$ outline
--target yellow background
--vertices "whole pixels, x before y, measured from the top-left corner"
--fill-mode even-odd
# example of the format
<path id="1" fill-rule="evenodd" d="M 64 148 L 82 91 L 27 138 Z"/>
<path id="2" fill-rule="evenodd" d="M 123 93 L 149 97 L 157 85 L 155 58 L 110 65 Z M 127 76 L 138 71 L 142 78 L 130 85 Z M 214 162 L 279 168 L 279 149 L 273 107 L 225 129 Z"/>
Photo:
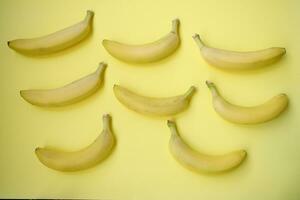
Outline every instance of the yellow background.
<path id="1" fill-rule="evenodd" d="M 300 198 L 300 161 L 299 157 L 300 145 L 299 119 L 300 109 L 299 79 L 300 75 L 300 2 L 295 0 L 223 0 L 182 0 L 178 1 L 166 0 L 42 0 L 0 0 L 0 89 L 1 93 L 0 148 L 0 197 L 51 198 L 94 198 L 112 200 L 156 199 L 257 200 L 295 200 Z M 239 168 L 228 173 L 217 175 L 207 175 L 194 173 L 184 168 L 175 161 L 168 150 L 169 130 L 166 124 L 166 118 L 152 118 L 135 113 L 122 106 L 113 95 L 112 86 L 116 83 L 148 96 L 172 96 L 185 92 L 190 85 L 195 85 L 198 89 L 188 110 L 175 117 L 182 136 L 195 149 L 214 154 L 219 154 L 244 147 L 248 152 L 248 158 Z M 74 173 L 63 173 L 49 169 L 40 163 L 33 152 L 37 146 L 54 146 L 69 150 L 77 150 L 91 143 L 102 130 L 101 115 L 109 112 L 113 119 L 113 127 L 118 143 L 114 151 L 108 159 L 94 168 Z M 33 106 L 24 101 L 19 94 L 20 89 L 38 89 L 59 87 L 94 71 L 100 61 L 105 61 L 109 64 L 106 71 L 104 87 L 94 95 L 84 101 L 62 108 L 46 108 Z M 231 72 L 219 70 L 206 64 L 191 36 L 195 33 L 199 33 L 204 41 L 211 46 L 227 49 L 243 51 L 261 49 L 273 46 L 279 46 L 287 48 L 287 55 L 279 62 L 263 69 L 241 72 Z M 236 104 L 245 105 L 254 105 L 262 103 L 278 93 L 286 92 L 290 99 L 289 108 L 277 119 L 263 124 L 248 126 L 234 124 L 224 121 L 213 110 L 209 91 L 204 83 L 207 79 L 214 81 L 225 98 Z M 13 39 L 40 36 L 66 27 L 82 20 L 88 8 L 95 12 L 93 34 L 83 42 L 73 48 L 45 57 L 31 57 L 22 55 L 8 48 L 6 42 Z M 180 19 L 181 46 L 173 55 L 162 61 L 145 65 L 132 65 L 117 60 L 109 55 L 101 45 L 101 41 L 106 38 L 136 44 L 149 42 L 159 38 L 171 29 L 171 20 L 176 17 Z"/>

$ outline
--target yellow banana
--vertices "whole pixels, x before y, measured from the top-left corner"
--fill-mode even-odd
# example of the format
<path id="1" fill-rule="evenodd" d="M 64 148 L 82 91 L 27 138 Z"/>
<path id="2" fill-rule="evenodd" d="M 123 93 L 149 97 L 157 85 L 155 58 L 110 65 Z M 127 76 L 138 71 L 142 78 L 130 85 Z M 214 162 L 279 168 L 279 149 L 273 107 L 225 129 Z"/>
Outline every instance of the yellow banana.
<path id="1" fill-rule="evenodd" d="M 138 63 L 142 63 L 153 62 L 164 58 L 170 55 L 176 50 L 179 45 L 179 36 L 178 32 L 179 20 L 175 18 L 172 22 L 172 29 L 170 33 L 158 40 L 154 42 L 140 45 L 131 45 L 118 42 L 109 40 L 103 40 L 102 44 L 105 48 L 112 56 L 116 58 L 124 61 Z"/>
<path id="2" fill-rule="evenodd" d="M 13 40 L 8 42 L 8 46 L 13 49 L 19 52 L 26 54 L 37 55 L 48 54 L 59 51 L 74 45 L 82 40 L 91 32 L 92 28 L 92 24 L 93 12 L 91 11 L 87 11 L 87 14 L 84 20 L 76 24 L 59 31 L 55 32 L 51 34 L 36 38 L 26 39 L 19 39 Z"/>
<path id="3" fill-rule="evenodd" d="M 188 107 L 190 100 L 196 89 L 194 86 L 191 86 L 185 94 L 177 96 L 165 98 L 155 98 L 142 96 L 131 91 L 118 85 L 114 85 L 113 89 L 116 97 L 121 103 L 130 109 L 142 114 L 150 115 L 155 116 L 167 116 L 176 114 L 182 111 Z"/>
<path id="4" fill-rule="evenodd" d="M 198 152 L 193 149 L 183 141 L 178 132 L 175 122 L 168 120 L 167 124 L 170 129 L 171 133 L 171 137 L 169 143 L 169 149 L 174 158 L 181 164 L 191 170 L 198 172 L 214 173 L 226 171 L 234 168 L 241 164 L 245 158 L 248 153 L 244 150 L 239 150 L 231 152 L 226 154 L 220 155 L 209 155 Z"/>
<path id="5" fill-rule="evenodd" d="M 95 141 L 88 146 L 78 151 L 70 152 L 66 152 L 48 148 L 36 148 L 35 151 L 36 155 L 40 161 L 42 163 L 49 168 L 61 171 L 74 171 L 86 169 L 91 167 L 97 164 L 105 159 L 111 152 L 115 144 L 115 139 L 111 131 L 110 126 L 111 117 L 107 114 L 103 116 L 103 130 L 101 134 L 97 137 Z"/>
<path id="6" fill-rule="evenodd" d="M 245 52 L 239 52 L 231 51 L 220 49 L 209 47 L 204 44 L 197 33 L 193 37 L 200 50 L 203 57 L 208 63 L 214 66 L 224 69 L 248 69 L 255 68 L 267 65 L 272 63 L 280 59 L 286 52 L 285 48 L 275 47 L 270 48 L 262 50 Z"/>
<path id="7" fill-rule="evenodd" d="M 219 93 L 214 83 L 210 82 L 211 81 L 206 81 L 206 83 L 211 92 L 213 100 L 213 105 L 216 112 L 222 117 L 226 120 L 236 123 L 243 124 L 253 124 L 265 122 L 271 120 L 280 115 L 284 111 L 288 104 L 288 98 L 286 94 L 280 94 L 272 98 L 268 101 L 260 105 L 251 107 L 244 107 L 232 104 L 225 100 Z"/>
<path id="8" fill-rule="evenodd" d="M 80 101 L 96 92 L 100 87 L 102 82 L 105 69 L 107 65 L 101 61 L 97 70 L 93 73 L 71 83 L 59 88 L 54 89 L 42 90 L 21 90 L 20 95 L 28 102 L 34 105 L 43 106 L 62 106 L 71 104 Z"/>

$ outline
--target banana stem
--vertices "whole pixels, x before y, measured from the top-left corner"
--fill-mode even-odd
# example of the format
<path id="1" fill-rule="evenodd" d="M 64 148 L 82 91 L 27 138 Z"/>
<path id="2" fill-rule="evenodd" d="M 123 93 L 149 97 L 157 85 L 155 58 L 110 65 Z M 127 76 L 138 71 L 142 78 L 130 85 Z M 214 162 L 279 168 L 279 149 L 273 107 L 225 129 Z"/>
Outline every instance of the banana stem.
<path id="1" fill-rule="evenodd" d="M 201 50 L 205 45 L 201 39 L 199 35 L 200 34 L 195 34 L 192 36 L 199 48 Z"/>
<path id="2" fill-rule="evenodd" d="M 219 96 L 219 93 L 214 83 L 210 81 L 206 81 L 206 84 L 207 86 L 210 90 L 212 94 L 212 96 L 213 96 L 216 97 L 214 96 Z"/>
<path id="3" fill-rule="evenodd" d="M 179 24 L 179 19 L 177 18 L 173 20 L 172 23 L 172 28 L 171 32 L 176 33 L 174 34 L 178 34 Z"/>
<path id="4" fill-rule="evenodd" d="M 184 98 L 187 99 L 191 98 L 195 91 L 196 91 L 196 87 L 195 86 L 191 86 L 188 91 L 184 94 Z"/>
<path id="5" fill-rule="evenodd" d="M 171 131 L 171 134 L 174 135 L 178 135 L 176 123 L 175 122 L 171 120 L 167 120 L 167 124 Z"/>
<path id="6" fill-rule="evenodd" d="M 110 129 L 110 126 L 111 118 L 109 114 L 104 114 L 103 117 L 103 129 L 106 130 Z"/>

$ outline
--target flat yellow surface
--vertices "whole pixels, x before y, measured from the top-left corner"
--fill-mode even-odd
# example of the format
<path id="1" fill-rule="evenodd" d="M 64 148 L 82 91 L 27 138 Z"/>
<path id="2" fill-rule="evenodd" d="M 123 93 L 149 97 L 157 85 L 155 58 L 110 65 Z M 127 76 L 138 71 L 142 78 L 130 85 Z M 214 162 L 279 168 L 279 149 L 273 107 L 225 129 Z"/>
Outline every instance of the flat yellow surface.
<path id="1" fill-rule="evenodd" d="M 160 0 L 33 0 L 0 0 L 0 89 L 1 93 L 0 148 L 0 197 L 47 198 L 93 198 L 109 200 L 199 199 L 210 200 L 300 200 L 300 161 L 299 157 L 300 147 L 299 117 L 300 111 L 300 28 L 300 1 L 292 0 L 228 0 L 224 1 L 212 0 L 188 0 L 182 1 Z M 195 149 L 212 154 L 220 154 L 243 148 L 248 151 L 248 158 L 238 169 L 219 175 L 204 175 L 187 170 L 176 162 L 168 151 L 169 130 L 166 124 L 167 118 L 152 118 L 135 113 L 122 106 L 113 95 L 112 86 L 116 83 L 145 95 L 159 97 L 176 95 L 185 92 L 192 84 L 199 88 L 188 110 L 175 117 L 182 136 Z M 118 142 L 116 148 L 109 158 L 97 166 L 88 170 L 72 173 L 64 173 L 51 170 L 40 163 L 34 153 L 34 149 L 39 146 L 52 146 L 72 151 L 82 148 L 92 142 L 102 130 L 101 115 L 109 112 L 113 119 L 113 128 Z M 105 76 L 105 86 L 93 96 L 81 102 L 62 108 L 45 108 L 33 106 L 22 99 L 19 94 L 20 89 L 42 89 L 59 87 L 94 71 L 100 61 L 105 61 L 109 64 Z M 262 49 L 273 46 L 285 47 L 288 53 L 281 61 L 271 66 L 261 69 L 236 73 L 219 70 L 206 64 L 192 38 L 193 33 L 199 33 L 204 41 L 211 46 L 227 49 L 244 51 Z M 250 106 L 262 103 L 278 93 L 287 93 L 290 99 L 289 108 L 278 118 L 267 123 L 249 126 L 237 125 L 224 121 L 214 112 L 209 91 L 204 83 L 208 79 L 216 83 L 224 97 L 237 104 Z M 71 25 L 83 19 L 88 8 L 95 12 L 93 35 L 77 46 L 53 55 L 44 57 L 33 57 L 25 56 L 8 48 L 6 42 L 13 39 L 34 37 L 44 35 Z M 180 32 L 182 43 L 180 47 L 173 55 L 162 61 L 145 65 L 132 65 L 117 60 L 109 55 L 100 43 L 104 39 L 112 39 L 128 43 L 138 44 L 152 41 L 166 34 L 170 29 L 172 19 L 177 17 L 181 20 Z"/>

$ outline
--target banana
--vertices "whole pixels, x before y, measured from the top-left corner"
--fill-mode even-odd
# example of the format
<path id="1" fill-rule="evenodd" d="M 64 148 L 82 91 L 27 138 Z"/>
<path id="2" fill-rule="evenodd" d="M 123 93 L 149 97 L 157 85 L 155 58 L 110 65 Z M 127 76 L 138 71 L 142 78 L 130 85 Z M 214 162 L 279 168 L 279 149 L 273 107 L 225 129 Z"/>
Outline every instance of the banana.
<path id="1" fill-rule="evenodd" d="M 226 154 L 220 155 L 209 155 L 198 152 L 193 149 L 187 144 L 183 141 L 178 132 L 175 122 L 168 120 L 167 124 L 170 129 L 171 133 L 171 137 L 169 143 L 169 149 L 174 158 L 181 164 L 189 169 L 197 172 L 214 173 L 220 172 L 227 171 L 236 167 L 241 164 L 246 157 L 247 153 L 245 150 L 239 150 L 231 152 Z"/>
<path id="2" fill-rule="evenodd" d="M 191 86 L 185 94 L 177 96 L 165 98 L 155 98 L 142 96 L 131 91 L 118 85 L 114 85 L 113 90 L 116 97 L 120 102 L 128 108 L 142 114 L 156 116 L 168 116 L 176 114 L 182 111 L 188 107 L 190 100 L 196 89 L 194 86 Z"/>
<path id="3" fill-rule="evenodd" d="M 89 35 L 92 29 L 92 20 L 94 13 L 91 11 L 87 11 L 87 14 L 84 20 L 76 24 L 59 31 L 55 32 L 51 34 L 36 38 L 28 39 L 19 39 L 8 41 L 8 46 L 12 49 L 25 54 L 38 55 L 48 54 L 59 51 L 74 45 L 82 40 Z"/>
<path id="4" fill-rule="evenodd" d="M 208 63 L 214 66 L 224 69 L 237 69 L 237 70 L 257 68 L 270 64 L 280 59 L 286 52 L 285 48 L 275 47 L 270 48 L 262 50 L 245 52 L 238 52 L 225 50 L 221 49 L 213 48 L 207 46 L 203 43 L 198 34 L 195 34 L 193 37 L 200 50 L 203 57 Z"/>
<path id="5" fill-rule="evenodd" d="M 93 73 L 71 83 L 59 88 L 54 89 L 42 90 L 21 90 L 20 95 L 28 102 L 34 105 L 43 106 L 62 106 L 71 104 L 80 101 L 96 92 L 100 87 L 102 82 L 105 69 L 107 65 L 101 61 L 97 70 Z"/>
<path id="6" fill-rule="evenodd" d="M 170 33 L 158 40 L 154 42 L 140 45 L 131 45 L 118 42 L 109 40 L 103 40 L 102 44 L 107 51 L 114 57 L 121 60 L 129 62 L 138 63 L 145 63 L 157 61 L 162 59 L 168 56 L 174 52 L 178 47 L 180 42 L 178 30 L 179 22 L 178 18 L 172 21 L 172 29 Z"/>
<path id="7" fill-rule="evenodd" d="M 110 128 L 111 118 L 107 113 L 103 117 L 103 130 L 101 134 L 97 137 L 95 141 L 88 146 L 80 150 L 72 152 L 66 152 L 48 148 L 41 148 L 39 147 L 35 149 L 35 153 L 41 163 L 50 168 L 55 170 L 62 171 L 76 171 L 86 169 L 91 167 L 99 163 L 109 156 L 115 144 L 115 139 L 112 132 Z"/>
<path id="8" fill-rule="evenodd" d="M 214 83 L 210 82 L 211 81 L 206 81 L 206 83 L 211 92 L 213 100 L 213 105 L 216 112 L 222 117 L 226 120 L 236 123 L 243 124 L 253 124 L 265 122 L 271 120 L 280 115 L 284 111 L 288 104 L 288 98 L 286 94 L 280 94 L 272 98 L 266 102 L 260 105 L 251 107 L 244 107 L 232 104 L 224 99 L 219 93 Z"/>

